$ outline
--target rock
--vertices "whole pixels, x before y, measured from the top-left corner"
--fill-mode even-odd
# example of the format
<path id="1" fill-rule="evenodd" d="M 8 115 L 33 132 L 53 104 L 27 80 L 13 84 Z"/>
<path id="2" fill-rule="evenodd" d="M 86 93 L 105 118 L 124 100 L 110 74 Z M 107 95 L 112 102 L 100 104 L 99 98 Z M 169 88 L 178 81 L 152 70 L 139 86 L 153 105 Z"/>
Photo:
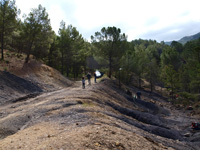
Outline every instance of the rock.
<path id="1" fill-rule="evenodd" d="M 94 123 L 94 125 L 101 125 L 101 123 Z"/>
<path id="2" fill-rule="evenodd" d="M 189 110 L 193 110 L 193 107 L 191 106 L 189 106 L 185 109 Z"/>
<path id="3" fill-rule="evenodd" d="M 190 137 L 190 133 L 185 133 L 184 136 L 186 137 Z"/>
<path id="4" fill-rule="evenodd" d="M 115 145 L 117 146 L 121 146 L 121 143 L 120 142 L 116 142 Z"/>
<path id="5" fill-rule="evenodd" d="M 100 147 L 101 145 L 99 143 L 95 143 L 95 147 L 96 146 Z"/>

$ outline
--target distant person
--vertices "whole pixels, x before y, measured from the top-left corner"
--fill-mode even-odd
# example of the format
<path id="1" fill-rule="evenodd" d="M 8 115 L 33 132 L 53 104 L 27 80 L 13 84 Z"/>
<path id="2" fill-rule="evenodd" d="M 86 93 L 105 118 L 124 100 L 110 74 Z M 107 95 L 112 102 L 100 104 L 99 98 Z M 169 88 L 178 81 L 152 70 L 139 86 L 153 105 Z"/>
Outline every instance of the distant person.
<path id="1" fill-rule="evenodd" d="M 86 78 L 82 77 L 82 88 L 85 89 L 85 79 Z"/>
<path id="2" fill-rule="evenodd" d="M 90 84 L 91 86 L 91 74 L 88 72 L 87 77 L 89 86 Z"/>
<path id="3" fill-rule="evenodd" d="M 179 97 L 178 93 L 177 95 L 176 93 L 175 99 L 178 99 Z"/>
<path id="4" fill-rule="evenodd" d="M 137 100 L 137 97 L 134 93 L 133 98 L 133 100 Z"/>
<path id="5" fill-rule="evenodd" d="M 141 92 L 139 90 L 136 94 L 138 99 L 140 99 L 141 95 Z"/>
<path id="6" fill-rule="evenodd" d="M 94 82 L 97 83 L 96 80 L 97 76 L 95 71 L 94 73 Z"/>

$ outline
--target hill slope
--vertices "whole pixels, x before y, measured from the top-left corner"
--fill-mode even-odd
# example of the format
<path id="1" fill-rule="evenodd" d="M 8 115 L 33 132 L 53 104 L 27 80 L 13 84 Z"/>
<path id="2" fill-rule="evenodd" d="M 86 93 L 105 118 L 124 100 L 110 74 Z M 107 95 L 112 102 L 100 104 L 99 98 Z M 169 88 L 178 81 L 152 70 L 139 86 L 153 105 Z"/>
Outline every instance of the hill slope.
<path id="1" fill-rule="evenodd" d="M 36 95 L 43 91 L 40 87 L 27 80 L 24 79 L 9 73 L 10 72 L 0 72 L 0 94 L 0 105 L 8 101 L 15 100 L 15 99 L 33 95 Z"/>
<path id="2" fill-rule="evenodd" d="M 173 149 L 200 149 L 199 131 L 192 130 L 190 127 L 191 123 L 199 119 L 199 116 L 192 116 L 192 111 L 187 111 L 180 107 L 177 108 L 173 106 L 163 97 L 158 94 L 142 91 L 142 99 L 133 99 L 132 95 L 136 93 L 139 89 L 122 85 L 120 90 L 117 80 L 106 79 L 98 80 L 98 83 L 94 83 L 90 86 L 86 84 L 86 89 L 82 89 L 80 81 L 75 83 L 67 79 L 55 70 L 39 62 L 32 60 L 27 64 L 19 63 L 14 63 L 16 60 L 9 59 L 9 63 L 3 64 L 11 73 L 0 71 L 0 90 L 1 94 L 0 117 L 0 150 L 25 149 L 117 149 Z"/>
<path id="3" fill-rule="evenodd" d="M 142 100 L 133 100 L 131 96 L 126 94 L 127 87 L 123 86 L 122 89 L 118 89 L 118 82 L 105 79 L 97 84 L 92 83 L 92 86 L 86 86 L 86 90 L 81 88 L 81 82 L 77 82 L 74 86 L 62 89 L 52 92 L 44 93 L 34 98 L 30 98 L 8 103 L 0 108 L 0 149 L 174 149 L 198 149 L 200 145 L 198 137 L 198 132 L 193 134 L 190 130 L 190 123 L 196 119 L 192 117 L 187 117 L 183 111 L 177 110 L 168 103 L 160 96 L 156 94 L 149 96 L 148 92 L 142 91 Z M 134 88 L 128 89 L 134 94 L 138 89 Z M 187 137 L 183 136 L 186 132 L 193 136 Z"/>
<path id="4" fill-rule="evenodd" d="M 200 32 L 194 35 L 188 36 L 186 36 L 184 37 L 177 41 L 180 43 L 184 44 L 188 42 L 189 41 L 195 40 L 200 38 Z"/>
<path id="5" fill-rule="evenodd" d="M 184 45 L 186 43 L 189 41 L 196 40 L 200 38 L 200 32 L 194 35 L 188 36 L 186 36 L 177 41 L 178 42 Z M 168 41 L 170 42 L 165 42 L 165 44 L 170 45 L 171 45 L 172 41 Z"/>
<path id="6" fill-rule="evenodd" d="M 24 57 L 22 54 L 20 57 L 16 57 L 16 53 L 15 53 L 5 50 L 5 61 L 1 61 L 0 64 L 0 104 L 2 104 L 8 101 L 23 98 L 36 96 L 42 92 L 45 92 L 54 91 L 62 88 L 71 86 L 74 83 L 63 76 L 56 70 L 40 62 L 33 59 L 31 59 L 29 63 L 24 63 Z"/>

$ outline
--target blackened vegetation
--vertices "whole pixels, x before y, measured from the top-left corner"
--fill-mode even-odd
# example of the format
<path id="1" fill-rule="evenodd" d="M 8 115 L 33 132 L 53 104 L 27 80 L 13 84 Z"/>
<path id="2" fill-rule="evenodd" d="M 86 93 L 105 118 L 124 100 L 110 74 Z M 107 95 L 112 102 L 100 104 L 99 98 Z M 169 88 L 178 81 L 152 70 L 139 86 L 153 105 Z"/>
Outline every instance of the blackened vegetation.
<path id="1" fill-rule="evenodd" d="M 119 117 L 119 116 L 116 118 L 120 119 L 120 118 L 124 121 L 137 127 L 154 134 L 164 137 L 176 140 L 178 140 L 182 141 L 183 139 L 183 138 L 179 132 L 179 131 L 172 129 L 171 129 L 173 124 L 175 124 L 175 121 L 171 120 L 168 120 L 161 117 L 144 112 L 142 112 L 125 108 L 119 106 L 114 104 L 108 103 L 106 103 L 110 106 L 121 113 L 127 116 L 129 116 L 139 121 L 139 123 L 136 123 L 132 121 L 128 121 L 127 118 Z"/>
<path id="2" fill-rule="evenodd" d="M 119 90 L 118 82 L 111 80 L 104 79 L 104 80 L 90 86 L 83 90 L 79 87 L 73 87 L 52 92 L 53 93 L 45 93 L 29 101 L 30 106 L 29 108 L 27 102 L 22 102 L 37 95 L 30 95 L 20 98 L 11 101 L 11 105 L 8 105 L 11 110 L 8 113 L 6 108 L 0 112 L 0 123 L 0 139 L 2 139 L 17 132 L 40 122 L 51 122 L 62 125 L 66 128 L 73 125 L 77 130 L 81 127 L 91 125 L 107 125 L 125 130 L 129 132 L 138 134 L 144 137 L 154 143 L 160 143 L 168 147 L 172 147 L 176 149 L 199 149 L 200 145 L 199 131 L 193 131 L 190 126 L 190 123 L 194 120 L 186 115 L 186 113 L 180 110 L 172 109 L 173 106 L 162 97 L 155 94 L 149 95 L 149 93 L 141 89 L 142 96 L 141 99 L 134 99 L 133 96 L 139 89 L 130 88 L 123 85 Z M 20 109 L 22 105 L 27 105 L 28 109 Z M 35 107 L 33 104 L 39 104 Z M 126 92 L 128 88 L 129 92 Z"/>
<path id="3" fill-rule="evenodd" d="M 191 123 L 194 119 L 191 117 L 187 117 L 186 112 L 182 112 L 181 110 L 177 111 L 173 111 L 171 104 L 165 99 L 167 98 L 155 94 L 151 95 L 146 91 L 142 91 L 143 97 L 140 99 L 134 99 L 132 95 L 135 94 L 138 89 L 133 89 L 129 88 L 130 92 L 127 93 L 127 89 L 119 89 L 116 83 L 104 80 L 103 79 L 104 84 L 108 84 L 110 89 L 100 89 L 102 91 L 106 94 L 110 95 L 114 99 L 118 99 L 118 101 L 109 101 L 105 102 L 105 105 L 110 107 L 119 113 L 114 114 L 109 112 L 105 112 L 105 114 L 112 117 L 120 120 L 130 125 L 134 126 L 155 136 L 153 140 L 158 141 L 160 140 L 156 138 L 158 136 L 178 141 L 182 141 L 183 143 L 187 143 L 190 149 L 199 149 L 200 145 L 199 131 L 194 132 L 191 128 Z M 172 144 L 174 145 L 170 145 L 170 143 L 165 142 L 164 146 L 165 145 L 171 146 L 176 149 L 188 149 L 188 147 L 183 148 L 184 146 Z M 108 90 L 111 89 L 118 92 L 114 94 Z M 125 98 L 128 103 L 124 101 L 123 102 L 121 97 Z M 152 138 L 152 135 L 151 136 L 148 138 Z M 171 106 L 169 110 L 169 105 Z M 189 135 L 188 137 L 184 135 Z M 127 107 L 126 105 L 130 105 Z M 132 92 L 132 94 L 129 93 Z M 125 127 L 120 127 L 123 128 Z"/>
<path id="4" fill-rule="evenodd" d="M 79 104 L 84 104 L 80 101 L 74 101 L 70 102 L 63 104 L 63 107 L 67 107 Z"/>
<path id="5" fill-rule="evenodd" d="M 23 93 L 30 92 L 42 92 L 42 91 L 38 86 L 33 84 L 33 83 L 22 78 L 16 76 L 8 72 L 1 72 L 0 75 L 1 75 L 0 77 L 1 83 L 4 82 L 3 85 L 9 86 L 10 87 L 16 91 L 21 92 L 25 92 Z"/>
<path id="6" fill-rule="evenodd" d="M 0 72 L 0 104 L 5 102 L 8 101 L 13 100 L 13 102 L 24 100 L 28 98 L 34 97 L 38 95 L 38 93 L 42 92 L 42 90 L 40 87 L 29 81 L 14 75 L 8 72 Z"/>
<path id="7" fill-rule="evenodd" d="M 29 94 L 23 97 L 17 98 L 11 101 L 14 103 L 27 100 L 28 99 L 37 97 L 40 93 L 32 93 L 30 94 Z"/>
<path id="8" fill-rule="evenodd" d="M 2 121 L 0 121 L 0 140 L 7 137 L 8 136 L 14 134 L 23 128 L 23 126 L 25 126 L 31 119 L 32 118 L 28 115 L 24 114 L 20 114 L 18 115 L 13 118 L 11 119 L 13 120 L 7 119 L 6 119 Z"/>

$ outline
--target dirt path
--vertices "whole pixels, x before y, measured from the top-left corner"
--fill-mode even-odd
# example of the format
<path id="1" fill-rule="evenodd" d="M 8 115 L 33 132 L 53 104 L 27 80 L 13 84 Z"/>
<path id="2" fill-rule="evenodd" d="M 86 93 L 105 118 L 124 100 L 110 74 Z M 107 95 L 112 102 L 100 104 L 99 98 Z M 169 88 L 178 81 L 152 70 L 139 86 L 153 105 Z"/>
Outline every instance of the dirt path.
<path id="1" fill-rule="evenodd" d="M 92 86 L 86 84 L 86 88 L 82 90 L 81 82 L 77 82 L 71 87 L 51 92 L 44 93 L 35 97 L 8 103 L 0 107 L 0 149 L 73 149 L 159 149 L 198 149 L 200 146 L 199 132 L 193 132 L 190 128 L 190 123 L 197 118 L 188 116 L 189 112 L 185 112 L 182 110 L 178 110 L 156 95 L 149 97 L 147 93 L 143 92 L 142 100 L 133 100 L 131 96 L 127 95 L 125 91 L 118 89 L 118 85 L 114 82 L 109 80 L 105 80 L 96 84 L 92 82 Z M 183 135 L 189 133 L 189 138 Z M 132 89 L 133 94 L 136 89 Z"/>

